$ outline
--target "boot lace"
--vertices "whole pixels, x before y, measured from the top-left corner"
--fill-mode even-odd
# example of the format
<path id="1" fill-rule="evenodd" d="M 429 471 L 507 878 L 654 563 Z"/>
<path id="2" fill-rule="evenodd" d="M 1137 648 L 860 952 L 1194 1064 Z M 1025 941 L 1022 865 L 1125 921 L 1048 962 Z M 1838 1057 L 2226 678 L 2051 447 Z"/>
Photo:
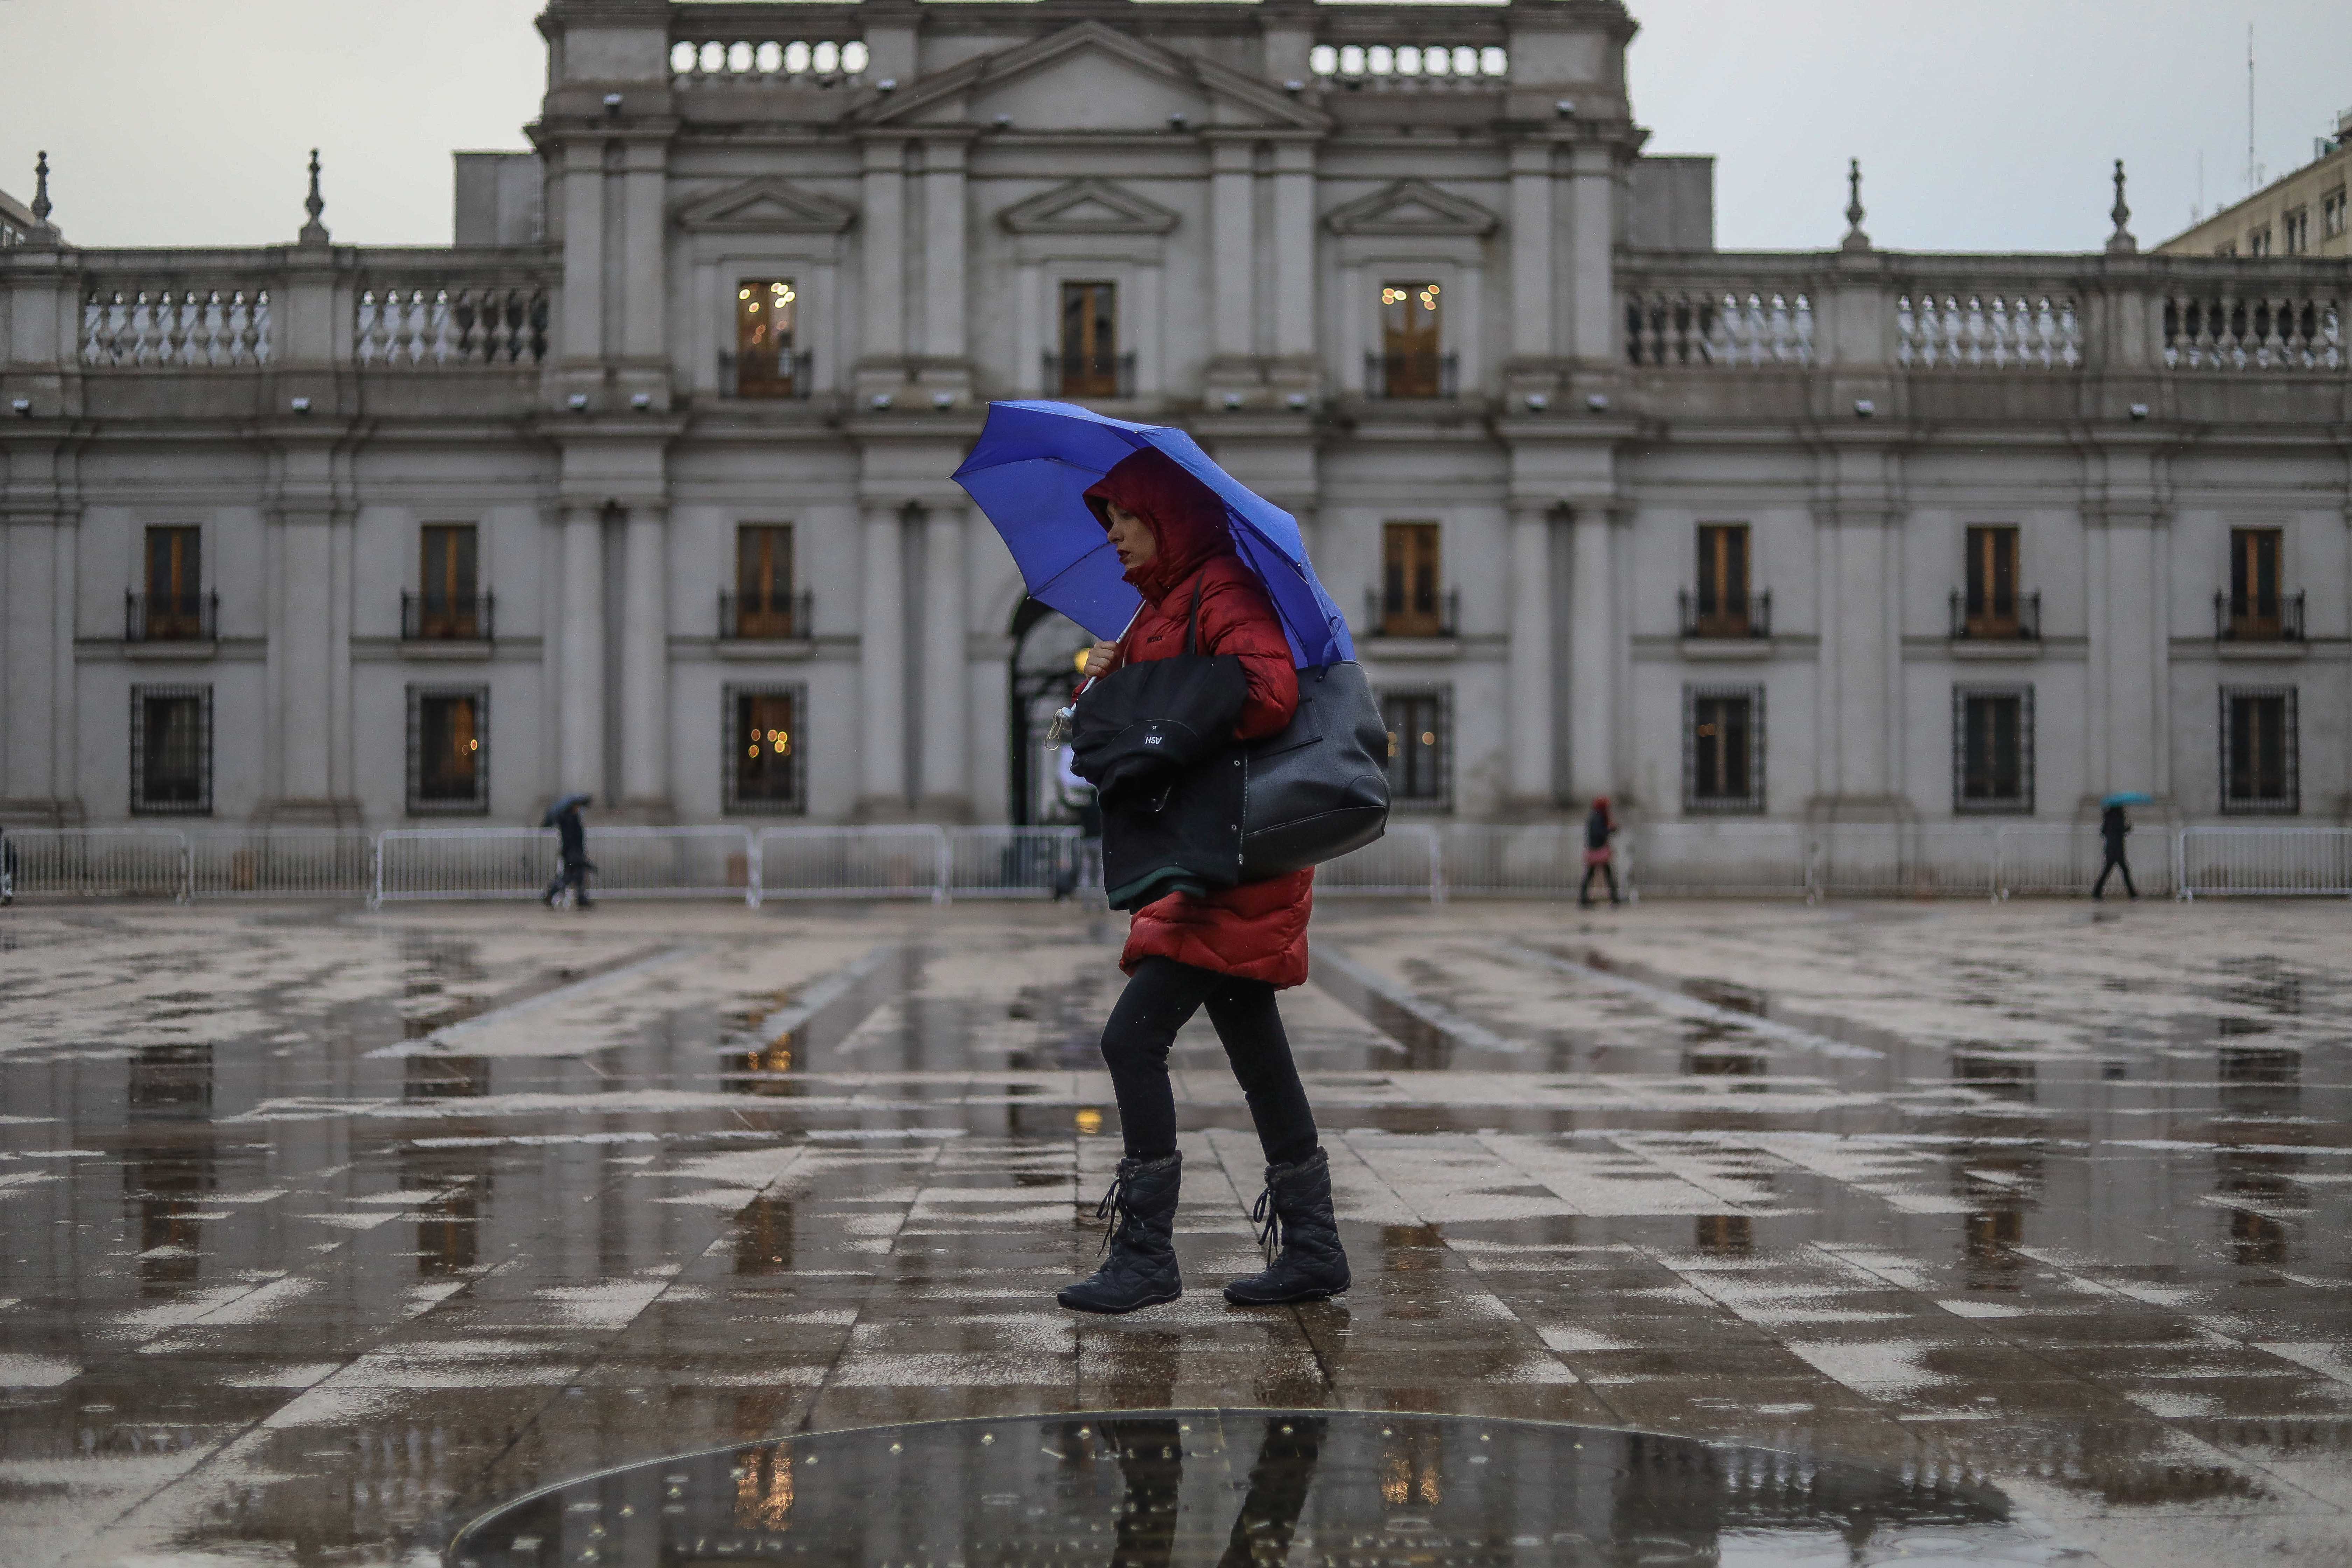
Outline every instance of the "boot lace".
<path id="1" fill-rule="evenodd" d="M 1251 1212 L 1252 1224 L 1257 1227 L 1257 1239 L 1270 1267 L 1277 1260 L 1278 1254 L 1286 1242 L 1280 1208 L 1272 1186 L 1268 1185 L 1258 1196 Z"/>
<path id="2" fill-rule="evenodd" d="M 1108 1222 L 1097 1257 L 1107 1254 L 1112 1243 L 1124 1229 L 1130 1214 L 1126 1202 L 1128 1181 L 1126 1173 L 1122 1171 L 1114 1174 L 1113 1182 L 1097 1205 L 1095 1217 Z"/>

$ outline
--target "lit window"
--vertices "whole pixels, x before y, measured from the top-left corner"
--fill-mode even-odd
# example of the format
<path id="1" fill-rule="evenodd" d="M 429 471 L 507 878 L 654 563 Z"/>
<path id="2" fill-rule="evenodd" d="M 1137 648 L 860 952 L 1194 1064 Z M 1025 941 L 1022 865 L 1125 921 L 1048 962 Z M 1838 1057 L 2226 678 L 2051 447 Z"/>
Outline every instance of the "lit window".
<path id="1" fill-rule="evenodd" d="M 750 280 L 739 285 L 736 308 L 735 392 L 741 397 L 788 398 L 808 395 L 806 356 L 796 351 L 797 289 L 791 279 Z"/>
<path id="2" fill-rule="evenodd" d="M 1391 800 L 1399 807 L 1444 810 L 1449 803 L 1450 741 L 1450 691 L 1440 689 L 1383 691 L 1379 698 L 1387 735 L 1389 784 Z"/>
<path id="3" fill-rule="evenodd" d="M 1685 687 L 1685 805 L 1686 810 L 1712 812 L 1757 812 L 1765 809 L 1762 688 Z"/>
<path id="4" fill-rule="evenodd" d="M 724 697 L 728 759 L 722 775 L 726 783 L 724 810 L 741 814 L 792 814 L 805 810 L 803 728 L 805 694 L 803 687 L 756 688 L 729 686 Z"/>
<path id="5" fill-rule="evenodd" d="M 487 726 L 487 688 L 411 687 L 409 690 L 408 764 L 408 811 L 411 816 L 481 815 L 488 812 Z"/>

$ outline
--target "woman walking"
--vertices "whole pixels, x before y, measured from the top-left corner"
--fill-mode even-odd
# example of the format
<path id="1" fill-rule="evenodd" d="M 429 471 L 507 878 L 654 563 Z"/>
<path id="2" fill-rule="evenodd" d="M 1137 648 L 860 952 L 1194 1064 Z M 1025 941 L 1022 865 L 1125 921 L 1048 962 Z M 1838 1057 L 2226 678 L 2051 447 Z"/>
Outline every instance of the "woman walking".
<path id="1" fill-rule="evenodd" d="M 1306 980 L 1312 868 L 1197 898 L 1176 892 L 1136 910 L 1119 964 L 1130 981 L 1113 1009 L 1100 1044 L 1120 1110 L 1125 1155 L 1098 1212 L 1114 1222 L 1104 1263 L 1092 1276 L 1058 1292 L 1061 1306 L 1095 1313 L 1121 1313 L 1178 1299 L 1182 1289 L 1171 1238 L 1181 1169 L 1167 1060 L 1177 1031 L 1204 1005 L 1244 1091 L 1268 1168 L 1254 1216 L 1282 1247 L 1267 1268 L 1223 1288 L 1233 1304 L 1263 1305 L 1330 1297 L 1351 1281 L 1336 1226 L 1328 1166 L 1276 1005 L 1276 992 Z M 1187 652 L 1238 657 L 1247 685 L 1235 740 L 1272 735 L 1288 724 L 1298 704 L 1297 676 L 1286 637 L 1260 583 L 1235 553 L 1222 501 L 1170 458 L 1147 447 L 1120 461 L 1085 494 L 1144 605 L 1120 641 L 1097 643 L 1084 671 L 1090 677 Z"/>
<path id="2" fill-rule="evenodd" d="M 1592 908 L 1591 888 L 1596 871 L 1604 878 L 1612 905 L 1622 902 L 1613 868 L 1613 852 L 1611 841 L 1618 827 L 1606 795 L 1594 798 L 1585 823 L 1584 872 L 1578 897 L 1580 908 Z"/>

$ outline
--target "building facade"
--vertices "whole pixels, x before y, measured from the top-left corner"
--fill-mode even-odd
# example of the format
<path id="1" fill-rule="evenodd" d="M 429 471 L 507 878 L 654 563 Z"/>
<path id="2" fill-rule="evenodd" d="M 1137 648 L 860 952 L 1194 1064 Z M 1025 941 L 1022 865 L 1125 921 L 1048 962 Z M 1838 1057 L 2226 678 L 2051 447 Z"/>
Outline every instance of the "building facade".
<path id="1" fill-rule="evenodd" d="M 2313 256 L 2326 258 L 2352 257 L 2352 205 L 2347 205 L 2347 185 L 2352 185 L 2352 108 L 2338 113 L 2334 135 L 2315 140 L 2313 161 L 2156 247 L 2158 254 L 2253 258 Z"/>
<path id="2" fill-rule="evenodd" d="M 275 823 L 522 822 L 570 789 L 640 821 L 1035 820 L 1057 809 L 1039 713 L 1060 699 L 1081 633 L 1028 603 L 1002 544 L 950 479 L 992 397 L 1056 396 L 1192 430 L 1229 469 L 1297 514 L 1390 713 L 1401 810 L 1471 820 L 1543 819 L 1609 793 L 1636 819 L 2077 821 L 2108 790 L 2146 790 L 2177 821 L 2249 814 L 2336 820 L 2352 806 L 2352 390 L 2343 339 L 2345 260 L 2140 254 L 2125 223 L 2102 254 L 1931 256 L 1875 249 L 1857 195 L 1842 245 L 1812 254 L 1716 250 L 1709 161 L 1645 157 L 1622 68 L 1634 21 L 1617 0 L 1521 0 L 1496 6 L 997 3 L 747 5 L 551 0 L 547 92 L 528 153 L 459 155 L 456 246 L 392 250 L 334 245 L 317 198 L 295 244 L 243 251 L 76 249 L 45 224 L 0 253 L 1 788 L 9 821 L 109 823 L 161 815 Z"/>

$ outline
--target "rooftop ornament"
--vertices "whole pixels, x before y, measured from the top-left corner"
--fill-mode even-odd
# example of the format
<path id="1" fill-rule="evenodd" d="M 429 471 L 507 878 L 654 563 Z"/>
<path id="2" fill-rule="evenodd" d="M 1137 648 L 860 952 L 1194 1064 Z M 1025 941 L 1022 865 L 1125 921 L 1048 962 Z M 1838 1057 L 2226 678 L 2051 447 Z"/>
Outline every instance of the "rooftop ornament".
<path id="1" fill-rule="evenodd" d="M 2106 242 L 2105 249 L 2108 255 L 2124 255 L 2137 253 L 2137 241 L 2126 226 L 2130 212 L 2126 201 L 2126 173 L 2123 160 L 2116 159 L 2113 179 L 2116 199 L 2110 215 L 2115 226 L 2114 231 Z"/>
<path id="2" fill-rule="evenodd" d="M 1872 250 L 1871 240 L 1861 226 L 1865 212 L 1860 195 L 1861 179 L 1858 158 L 1850 159 L 1849 179 L 1850 197 L 1845 215 L 1849 221 L 1849 229 L 1843 238 L 1841 248 L 1847 253 L 1864 253 Z"/>
<path id="3" fill-rule="evenodd" d="M 320 220 L 325 205 L 320 191 L 320 176 L 321 165 L 318 148 L 312 148 L 309 163 L 309 192 L 304 205 L 310 217 L 299 234 L 299 243 L 305 246 L 324 246 L 330 243 L 329 231 Z"/>

